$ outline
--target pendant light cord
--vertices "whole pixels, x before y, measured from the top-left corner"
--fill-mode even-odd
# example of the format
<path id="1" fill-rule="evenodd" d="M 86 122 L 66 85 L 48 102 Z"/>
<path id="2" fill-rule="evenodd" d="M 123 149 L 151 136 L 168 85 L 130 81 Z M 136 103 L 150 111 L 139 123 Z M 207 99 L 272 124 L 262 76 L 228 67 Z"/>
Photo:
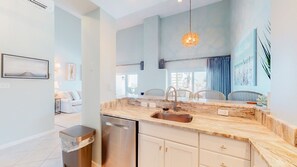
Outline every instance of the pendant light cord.
<path id="1" fill-rule="evenodd" d="M 189 9 L 190 13 L 189 12 L 190 16 L 189 18 L 190 22 L 190 32 L 193 32 L 191 31 L 192 29 L 191 28 L 192 24 L 191 26 L 192 17 L 192 13 L 191 8 L 192 4 L 192 0 L 190 0 L 190 11 Z"/>

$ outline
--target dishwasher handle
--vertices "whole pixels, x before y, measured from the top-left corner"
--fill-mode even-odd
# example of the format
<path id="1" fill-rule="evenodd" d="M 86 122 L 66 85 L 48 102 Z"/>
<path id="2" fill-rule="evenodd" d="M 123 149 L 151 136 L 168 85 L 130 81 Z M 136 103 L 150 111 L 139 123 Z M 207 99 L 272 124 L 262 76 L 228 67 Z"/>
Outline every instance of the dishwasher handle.
<path id="1" fill-rule="evenodd" d="M 127 130 L 130 128 L 127 126 L 122 125 L 109 122 L 105 122 L 105 125 L 113 127 L 121 128 L 122 129 Z"/>

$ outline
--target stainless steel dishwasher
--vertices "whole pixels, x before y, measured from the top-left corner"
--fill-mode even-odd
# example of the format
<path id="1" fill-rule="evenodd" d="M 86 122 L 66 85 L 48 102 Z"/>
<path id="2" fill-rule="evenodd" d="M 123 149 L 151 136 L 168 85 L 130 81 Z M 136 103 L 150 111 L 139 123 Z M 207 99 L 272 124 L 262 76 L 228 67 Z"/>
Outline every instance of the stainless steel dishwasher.
<path id="1" fill-rule="evenodd" d="M 135 121 L 108 116 L 102 115 L 101 114 L 102 146 L 102 167 L 137 167 L 137 122 Z"/>

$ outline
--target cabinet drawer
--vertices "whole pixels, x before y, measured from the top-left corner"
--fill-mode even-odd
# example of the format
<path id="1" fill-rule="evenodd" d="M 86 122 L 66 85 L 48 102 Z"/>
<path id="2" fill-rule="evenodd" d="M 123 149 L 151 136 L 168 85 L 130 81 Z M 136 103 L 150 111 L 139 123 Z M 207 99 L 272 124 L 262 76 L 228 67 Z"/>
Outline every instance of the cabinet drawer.
<path id="1" fill-rule="evenodd" d="M 211 167 L 250 167 L 250 161 L 241 159 L 239 158 L 229 156 L 213 152 L 202 149 L 200 149 L 200 163 L 202 166 Z"/>
<path id="2" fill-rule="evenodd" d="M 192 146 L 197 147 L 198 147 L 198 143 L 199 137 L 198 132 L 195 132 L 181 129 L 167 126 L 165 126 L 154 124 L 143 122 L 139 122 L 139 133 L 152 136 L 163 139 L 176 142 L 181 143 Z"/>
<path id="3" fill-rule="evenodd" d="M 235 140 L 221 137 L 213 136 L 202 134 L 200 134 L 200 148 L 223 154 L 229 155 L 240 158 L 248 160 L 250 160 L 250 144 L 248 143 Z"/>

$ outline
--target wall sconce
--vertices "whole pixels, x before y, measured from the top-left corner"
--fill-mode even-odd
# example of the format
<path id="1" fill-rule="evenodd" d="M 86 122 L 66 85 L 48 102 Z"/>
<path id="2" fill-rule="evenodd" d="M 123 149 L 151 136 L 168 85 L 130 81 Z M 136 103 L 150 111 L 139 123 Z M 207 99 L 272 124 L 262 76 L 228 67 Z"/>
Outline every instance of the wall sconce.
<path id="1" fill-rule="evenodd" d="M 59 88 L 60 88 L 59 82 L 58 81 L 54 81 L 54 87 L 55 93 L 57 93 Z"/>
<path id="2" fill-rule="evenodd" d="M 60 86 L 59 85 L 58 81 L 55 81 L 54 83 L 54 87 L 55 89 L 59 89 Z"/>
<path id="3" fill-rule="evenodd" d="M 55 63 L 54 70 L 56 75 L 58 73 L 61 67 L 61 64 L 59 63 Z"/>

